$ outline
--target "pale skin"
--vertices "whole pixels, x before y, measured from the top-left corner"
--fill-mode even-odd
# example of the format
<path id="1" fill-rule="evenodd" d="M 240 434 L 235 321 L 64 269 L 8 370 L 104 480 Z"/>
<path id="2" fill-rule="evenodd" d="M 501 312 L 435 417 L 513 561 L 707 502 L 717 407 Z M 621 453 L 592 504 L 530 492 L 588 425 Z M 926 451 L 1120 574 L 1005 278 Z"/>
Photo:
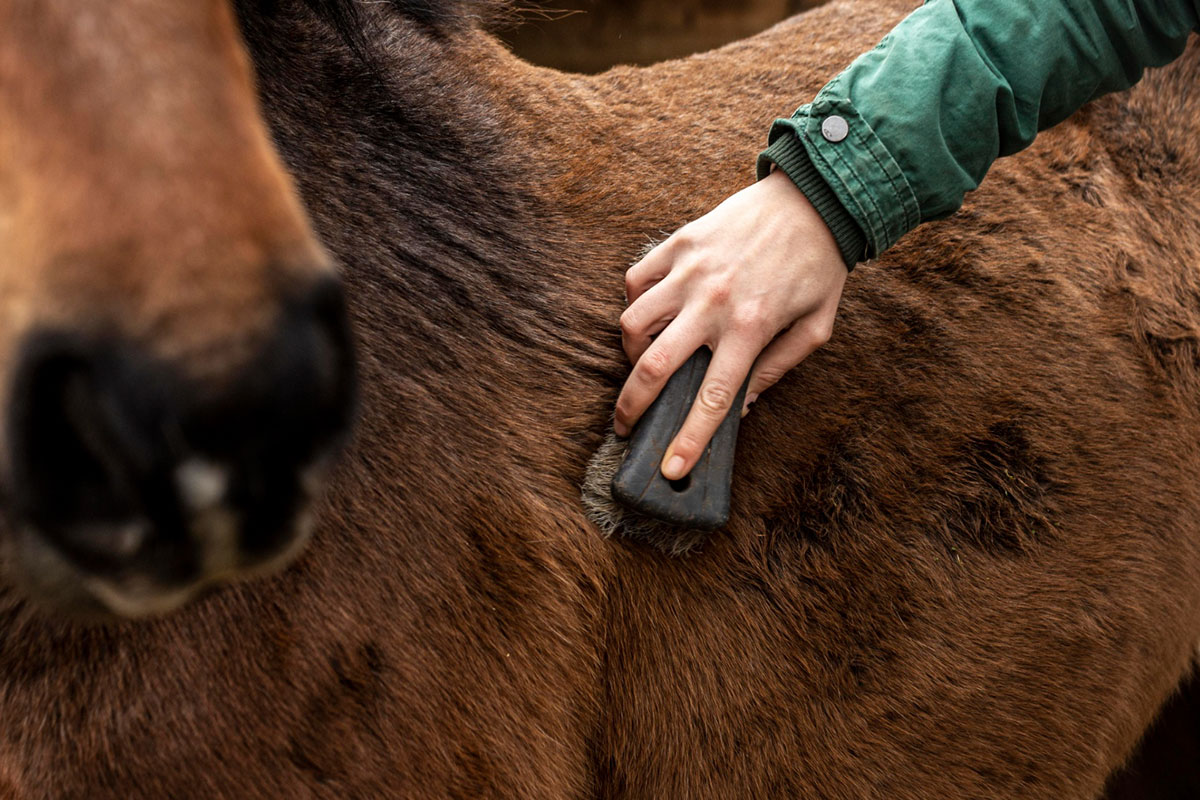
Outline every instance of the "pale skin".
<path id="1" fill-rule="evenodd" d="M 671 376 L 702 344 L 711 347 L 713 356 L 701 388 L 685 422 L 663 458 L 662 471 L 667 479 L 680 479 L 692 470 L 731 406 L 748 374 L 751 378 L 742 413 L 767 389 L 829 339 L 848 272 L 832 233 L 804 195 L 783 172 L 775 172 L 726 200 L 709 213 L 680 229 L 626 272 L 627 309 L 620 318 L 624 348 L 634 367 L 617 400 L 615 426 L 618 435 L 627 436 Z"/>

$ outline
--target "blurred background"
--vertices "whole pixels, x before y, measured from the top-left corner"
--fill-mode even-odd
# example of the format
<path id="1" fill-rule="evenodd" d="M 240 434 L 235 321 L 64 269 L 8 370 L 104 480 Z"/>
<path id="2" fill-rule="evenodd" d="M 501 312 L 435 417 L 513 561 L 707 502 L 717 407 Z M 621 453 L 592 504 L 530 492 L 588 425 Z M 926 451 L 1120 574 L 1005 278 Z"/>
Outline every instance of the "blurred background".
<path id="1" fill-rule="evenodd" d="M 525 23 L 500 33 L 516 53 L 534 63 L 572 71 L 592 73 L 602 71 L 616 64 L 646 64 L 701 52 L 757 33 L 785 18 L 821 3 L 825 0 L 625 0 L 541 0 L 541 9 L 521 12 Z"/>

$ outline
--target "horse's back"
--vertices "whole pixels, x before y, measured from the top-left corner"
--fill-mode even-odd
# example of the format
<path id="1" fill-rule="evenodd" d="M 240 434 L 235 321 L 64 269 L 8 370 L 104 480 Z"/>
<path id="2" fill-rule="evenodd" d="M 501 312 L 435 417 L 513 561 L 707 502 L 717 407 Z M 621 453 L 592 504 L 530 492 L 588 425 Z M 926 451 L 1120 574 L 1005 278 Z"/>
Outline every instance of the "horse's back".
<path id="1" fill-rule="evenodd" d="M 1199 359 L 1200 287 L 1195 118 L 1178 94 L 1197 61 L 1194 48 L 1130 93 L 1101 100 L 1041 138 L 1029 151 L 1001 162 L 955 217 L 917 230 L 881 259 L 860 266 L 848 285 L 833 340 L 760 400 L 741 428 L 733 523 L 695 556 L 669 563 L 632 548 L 623 551 L 612 606 L 609 690 L 614 702 L 605 745 L 622 758 L 613 783 L 652 796 L 680 796 L 699 785 L 713 795 L 1095 797 L 1191 664 L 1200 627 Z M 772 58 L 753 40 L 696 61 L 715 75 L 734 68 L 713 59 Z M 715 137 L 712 175 L 727 174 L 718 157 L 746 140 L 739 128 Z M 701 150 L 684 146 L 679 168 L 698 174 Z M 668 731 L 704 746 L 661 749 Z M 766 35 L 807 31 L 806 16 Z"/>

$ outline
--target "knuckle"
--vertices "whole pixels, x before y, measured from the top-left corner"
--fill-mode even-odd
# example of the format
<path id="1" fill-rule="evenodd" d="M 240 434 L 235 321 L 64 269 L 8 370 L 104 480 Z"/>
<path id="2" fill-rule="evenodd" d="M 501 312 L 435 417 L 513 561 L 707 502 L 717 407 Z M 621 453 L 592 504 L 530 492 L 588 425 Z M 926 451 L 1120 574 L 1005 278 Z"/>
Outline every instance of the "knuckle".
<path id="1" fill-rule="evenodd" d="M 832 338 L 833 330 L 833 322 L 831 321 L 823 321 L 817 325 L 814 334 L 816 340 L 819 346 L 826 343 Z"/>
<path id="2" fill-rule="evenodd" d="M 707 383 L 702 388 L 697 400 L 703 410 L 713 413 L 722 413 L 728 410 L 734 396 L 728 387 L 720 383 Z"/>
<path id="3" fill-rule="evenodd" d="M 761 307 L 752 304 L 740 307 L 729 318 L 729 330 L 739 335 L 755 339 L 763 338 L 764 316 Z"/>
<path id="4" fill-rule="evenodd" d="M 811 328 L 809 332 L 811 344 L 816 348 L 822 346 L 828 342 L 832 335 L 832 324 L 826 323 L 818 323 Z"/>
<path id="5" fill-rule="evenodd" d="M 639 322 L 637 318 L 638 316 L 632 306 L 622 313 L 620 319 L 620 327 L 623 333 L 630 335 L 637 334 L 640 330 Z"/>
<path id="6" fill-rule="evenodd" d="M 782 379 L 788 370 L 780 366 L 771 365 L 760 368 L 758 372 L 758 377 L 760 381 L 768 385 L 773 385 Z"/>
<path id="7" fill-rule="evenodd" d="M 687 249 L 692 247 L 696 244 L 697 238 L 696 232 L 692 224 L 690 223 L 675 231 L 667 240 L 664 244 L 670 248 Z"/>
<path id="8" fill-rule="evenodd" d="M 731 315 L 729 320 L 728 325 L 730 331 L 738 334 L 748 334 L 754 332 L 758 325 L 758 320 L 751 314 L 745 311 L 738 311 Z"/>
<path id="9" fill-rule="evenodd" d="M 644 352 L 636 367 L 645 382 L 650 383 L 656 383 L 669 377 L 671 364 L 668 354 L 660 349 L 654 349 Z"/>
<path id="10" fill-rule="evenodd" d="M 697 437 L 690 433 L 681 432 L 676 441 L 673 453 L 680 455 L 688 459 L 693 455 L 701 451 L 701 446 Z"/>
<path id="11" fill-rule="evenodd" d="M 728 304 L 731 298 L 732 288 L 729 282 L 724 280 L 713 280 L 707 288 L 707 294 L 709 303 L 714 306 L 723 306 Z"/>

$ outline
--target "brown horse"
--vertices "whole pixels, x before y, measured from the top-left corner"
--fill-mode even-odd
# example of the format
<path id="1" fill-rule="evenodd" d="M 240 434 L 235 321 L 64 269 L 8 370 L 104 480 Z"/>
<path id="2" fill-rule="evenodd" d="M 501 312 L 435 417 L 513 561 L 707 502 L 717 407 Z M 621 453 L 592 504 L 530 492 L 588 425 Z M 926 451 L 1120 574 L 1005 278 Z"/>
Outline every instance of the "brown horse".
<path id="1" fill-rule="evenodd" d="M 1200 160 L 1192 101 L 1200 48 L 1129 93 L 1098 102 L 1002 166 L 956 218 L 923 229 L 851 281 L 833 340 L 762 400 L 743 426 L 731 524 L 690 557 L 670 558 L 635 540 L 632 521 L 607 540 L 584 514 L 579 494 L 625 370 L 616 333 L 623 269 L 647 240 L 698 215 L 746 181 L 769 118 L 789 111 L 903 15 L 904 2 L 838 2 L 710 55 L 585 78 L 533 68 L 515 59 L 477 26 L 490 7 L 461 3 L 242 0 L 237 6 L 267 119 L 320 235 L 342 262 L 359 346 L 363 409 L 356 443 L 325 496 L 313 545 L 292 569 L 268 581 L 231 586 L 163 619 L 87 628 L 31 610 L 15 588 L 0 604 L 0 797 L 51 797 L 1096 798 L 1193 663 L 1200 634 L 1200 274 L 1192 266 L 1200 252 Z M 245 186 L 244 214 L 254 216 L 284 183 Z M 246 320 L 233 312 L 199 329 L 225 342 Z M 217 271 L 195 302 L 232 307 Z M 109 15 L 161 4 L 113 0 Z M 135 45 L 125 58 L 156 66 L 161 59 Z M 158 319 L 192 330 L 186 308 Z M 192 134 L 186 116 L 154 124 Z M 191 125 L 232 125 L 233 119 L 205 115 Z M 220 199 L 181 192 L 188 205 Z"/>

